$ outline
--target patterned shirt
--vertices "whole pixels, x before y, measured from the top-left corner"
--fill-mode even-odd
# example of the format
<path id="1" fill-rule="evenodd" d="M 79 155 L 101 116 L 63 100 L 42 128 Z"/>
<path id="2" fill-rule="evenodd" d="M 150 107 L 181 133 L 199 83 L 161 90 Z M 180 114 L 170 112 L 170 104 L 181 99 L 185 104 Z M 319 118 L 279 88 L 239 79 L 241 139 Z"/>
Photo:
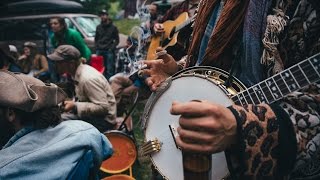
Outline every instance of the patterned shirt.
<path id="1" fill-rule="evenodd" d="M 180 3 L 168 10 L 159 22 L 162 23 L 168 20 L 175 20 L 178 16 L 184 12 L 188 12 L 189 8 L 189 4 L 188 0 L 186 0 Z"/>

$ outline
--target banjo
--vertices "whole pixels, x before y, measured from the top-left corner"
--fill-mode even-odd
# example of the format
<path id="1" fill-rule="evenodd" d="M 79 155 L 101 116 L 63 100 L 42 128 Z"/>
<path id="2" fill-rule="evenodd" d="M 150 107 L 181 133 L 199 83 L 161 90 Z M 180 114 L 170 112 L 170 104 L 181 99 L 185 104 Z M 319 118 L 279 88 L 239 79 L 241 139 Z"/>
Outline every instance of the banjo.
<path id="1" fill-rule="evenodd" d="M 179 116 L 170 115 L 171 102 L 175 100 L 182 102 L 186 102 L 196 99 L 203 99 L 226 106 L 234 104 L 243 105 L 247 104 L 272 103 L 280 99 L 286 95 L 320 79 L 320 53 L 319 53 L 267 79 L 259 83 L 248 88 L 236 78 L 232 78 L 228 86 L 225 85 L 229 77 L 228 73 L 217 68 L 201 66 L 189 68 L 181 71 L 164 81 L 156 92 L 152 93 L 146 104 L 142 117 L 145 136 L 145 142 L 140 148 L 141 155 L 150 156 L 152 162 L 156 169 L 165 179 L 176 180 L 190 179 L 190 177 L 184 173 L 186 168 L 185 163 L 186 159 L 184 154 L 175 143 L 175 138 L 177 135 L 176 129 L 179 125 Z M 207 173 L 203 179 L 209 179 L 216 180 L 226 178 L 229 174 L 225 154 L 224 152 L 213 154 L 206 159 L 200 156 L 196 158 L 202 161 L 205 167 L 198 172 L 199 175 Z M 197 167 L 202 163 L 198 163 Z"/>

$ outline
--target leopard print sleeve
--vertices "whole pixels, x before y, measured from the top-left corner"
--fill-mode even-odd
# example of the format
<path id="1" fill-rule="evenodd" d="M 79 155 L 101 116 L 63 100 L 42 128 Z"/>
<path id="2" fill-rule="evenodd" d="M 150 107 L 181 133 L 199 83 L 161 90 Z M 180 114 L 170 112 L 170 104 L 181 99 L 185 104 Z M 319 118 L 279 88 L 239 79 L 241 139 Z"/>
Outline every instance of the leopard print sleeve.
<path id="1" fill-rule="evenodd" d="M 294 130 L 296 134 L 296 139 L 298 143 L 296 160 L 292 171 L 290 175 L 291 179 L 299 179 L 301 176 L 304 179 L 312 178 L 316 179 L 320 179 L 320 84 L 313 84 L 297 92 L 293 93 L 286 97 L 280 105 L 289 115 L 292 123 L 294 126 Z"/>
<path id="2" fill-rule="evenodd" d="M 279 128 L 278 121 L 275 114 L 270 107 L 266 104 L 261 104 L 257 105 L 248 105 L 243 107 L 235 105 L 230 108 L 233 112 L 236 117 L 238 125 L 239 142 L 238 146 L 239 151 L 231 154 L 236 154 L 243 159 L 239 160 L 241 170 L 239 168 L 237 171 L 238 175 L 241 172 L 241 176 L 245 176 L 247 180 L 250 177 L 262 177 L 260 176 L 268 177 L 266 176 L 272 177 L 275 168 L 277 164 L 277 160 L 274 156 L 274 153 L 278 146 L 278 140 Z"/>
<path id="3" fill-rule="evenodd" d="M 270 105 L 265 104 L 241 106 L 234 105 L 229 108 L 236 117 L 238 125 L 238 135 L 239 137 L 238 144 L 226 151 L 230 171 L 232 175 L 236 176 L 236 179 L 242 178 L 249 179 L 280 179 L 285 178 L 294 179 L 298 177 L 306 177 L 306 173 L 316 174 L 320 172 L 319 159 L 320 127 L 319 123 L 320 97 L 319 93 L 320 89 L 320 85 L 312 85 L 302 91 L 294 93 L 284 99 L 281 103 Z"/>

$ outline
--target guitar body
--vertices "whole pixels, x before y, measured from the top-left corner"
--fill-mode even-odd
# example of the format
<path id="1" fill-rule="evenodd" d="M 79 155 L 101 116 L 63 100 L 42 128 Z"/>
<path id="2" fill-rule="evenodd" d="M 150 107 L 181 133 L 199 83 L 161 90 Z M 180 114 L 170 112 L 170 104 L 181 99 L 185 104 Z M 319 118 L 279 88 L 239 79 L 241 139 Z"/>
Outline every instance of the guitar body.
<path id="1" fill-rule="evenodd" d="M 161 35 L 154 35 L 151 39 L 151 41 L 148 50 L 147 56 L 147 60 L 150 60 L 157 59 L 156 50 L 159 47 L 168 48 L 166 47 L 174 46 L 178 41 L 178 36 L 179 32 L 173 33 L 175 27 L 182 24 L 189 19 L 188 13 L 186 12 L 185 12 L 178 16 L 178 18 L 173 21 L 170 21 L 170 20 L 163 23 L 164 31 L 165 32 Z M 165 44 L 162 43 L 164 42 Z"/>

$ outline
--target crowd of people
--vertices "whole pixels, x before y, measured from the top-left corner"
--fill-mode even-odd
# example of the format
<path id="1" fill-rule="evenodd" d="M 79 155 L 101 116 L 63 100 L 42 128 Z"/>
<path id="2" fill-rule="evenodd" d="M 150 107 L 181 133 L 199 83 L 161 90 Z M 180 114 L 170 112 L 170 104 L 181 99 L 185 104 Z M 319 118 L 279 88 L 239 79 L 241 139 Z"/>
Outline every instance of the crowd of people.
<path id="1" fill-rule="evenodd" d="M 314 57 L 307 66 L 312 69 L 312 78 L 302 70 L 306 67 L 298 66 L 300 71 L 289 74 L 280 74 L 278 81 L 285 82 L 283 87 L 269 84 L 270 97 L 281 100 L 270 104 L 267 95 L 255 92 L 256 97 L 245 103 L 235 103 L 228 107 L 203 99 L 186 102 L 173 101 L 168 112 L 180 118 L 175 141 L 180 150 L 189 154 L 206 156 L 224 151 L 230 179 L 320 179 L 320 173 L 320 54 L 320 22 L 319 18 L 320 8 L 315 0 L 288 1 L 278 0 L 253 0 L 249 1 L 217 0 L 184 0 L 161 15 L 157 12 L 158 4 L 150 3 L 150 18 L 149 27 L 153 37 L 163 37 L 166 30 L 165 22 L 177 19 L 184 11 L 192 21 L 178 33 L 181 41 L 177 47 L 161 47 L 162 43 L 154 50 L 157 58 L 141 61 L 145 66 L 134 79 L 130 74 L 130 58 L 134 59 L 135 53 L 138 43 L 136 37 L 128 36 L 126 47 L 116 53 L 116 47 L 119 42 L 119 32 L 105 9 L 100 12 L 101 24 L 97 26 L 95 40 L 96 54 L 103 57 L 104 73 L 91 66 L 91 51 L 77 31 L 67 27 L 64 19 L 57 17 L 51 18 L 49 23 L 53 33 L 50 41 L 55 50 L 47 56 L 40 54 L 34 42 L 25 42 L 21 55 L 15 46 L 1 43 L 0 50 L 0 179 L 77 179 L 100 178 L 98 172 L 102 161 L 110 157 L 113 152 L 112 145 L 102 133 L 111 130 L 117 129 L 117 117 L 122 116 L 133 95 L 141 90 L 148 91 L 144 95 L 156 92 L 164 81 L 181 70 L 191 67 L 210 66 L 229 72 L 230 78 L 235 77 L 248 87 L 253 86 L 264 80 L 309 58 Z M 50 83 L 50 72 L 47 58 L 51 60 L 60 79 L 72 84 L 71 96 L 67 96 L 61 85 Z M 185 179 L 197 179 L 200 174 L 187 166 L 183 171 Z M 296 90 L 283 98 L 277 98 L 273 93 L 281 94 L 281 89 Z M 305 80 L 303 84 L 299 80 L 293 79 L 296 73 L 300 73 L 299 77 Z M 155 172 L 153 179 L 162 179 Z M 116 57 L 121 65 L 116 65 Z M 207 180 L 214 178 L 206 175 Z"/>

